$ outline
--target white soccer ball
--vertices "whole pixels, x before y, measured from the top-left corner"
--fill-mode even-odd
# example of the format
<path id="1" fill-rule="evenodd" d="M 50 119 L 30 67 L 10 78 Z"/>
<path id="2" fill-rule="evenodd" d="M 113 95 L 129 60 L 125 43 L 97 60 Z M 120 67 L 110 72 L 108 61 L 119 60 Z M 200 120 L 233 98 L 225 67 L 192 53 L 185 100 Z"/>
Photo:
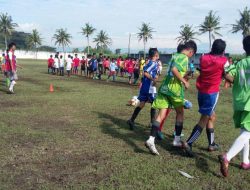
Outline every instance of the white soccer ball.
<path id="1" fill-rule="evenodd" d="M 131 104 L 132 106 L 137 107 L 140 105 L 140 101 L 139 101 L 137 96 L 134 96 L 131 100 Z"/>

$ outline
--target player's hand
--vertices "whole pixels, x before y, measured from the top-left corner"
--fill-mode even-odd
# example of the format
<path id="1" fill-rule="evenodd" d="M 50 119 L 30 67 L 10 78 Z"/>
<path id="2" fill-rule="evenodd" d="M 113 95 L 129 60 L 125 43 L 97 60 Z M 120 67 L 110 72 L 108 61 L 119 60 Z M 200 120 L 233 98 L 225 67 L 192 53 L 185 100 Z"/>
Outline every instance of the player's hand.
<path id="1" fill-rule="evenodd" d="M 153 86 L 156 86 L 157 82 L 155 78 L 153 81 Z"/>
<path id="2" fill-rule="evenodd" d="M 190 85 L 188 81 L 184 81 L 183 83 L 185 87 L 185 89 L 188 89 Z"/>

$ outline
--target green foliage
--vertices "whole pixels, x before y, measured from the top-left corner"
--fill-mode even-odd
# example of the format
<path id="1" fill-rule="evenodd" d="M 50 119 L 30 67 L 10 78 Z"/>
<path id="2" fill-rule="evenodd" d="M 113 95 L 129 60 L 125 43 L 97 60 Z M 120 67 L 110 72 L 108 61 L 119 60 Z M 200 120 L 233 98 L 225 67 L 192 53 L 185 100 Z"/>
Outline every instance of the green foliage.
<path id="1" fill-rule="evenodd" d="M 80 52 L 79 48 L 74 48 L 72 51 L 72 53 L 79 53 Z"/>
<path id="2" fill-rule="evenodd" d="M 238 20 L 236 20 L 236 24 L 232 24 L 232 28 L 231 32 L 233 33 L 237 33 L 241 31 L 244 38 L 245 37 L 248 35 L 250 35 L 250 9 L 249 11 L 248 7 L 244 7 L 246 8 L 242 11 L 239 11 L 240 15 L 240 19 Z"/>
<path id="3" fill-rule="evenodd" d="M 121 49 L 116 49 L 115 52 L 116 55 L 120 55 L 121 53 Z"/>
<path id="4" fill-rule="evenodd" d="M 56 48 L 55 47 L 45 46 L 40 46 L 38 49 L 38 51 L 52 52 L 56 52 Z"/>
<path id="5" fill-rule="evenodd" d="M 97 52 L 99 49 L 102 53 L 106 53 L 104 51 L 112 44 L 112 40 L 111 39 L 105 31 L 101 30 L 94 39 L 95 44 L 96 42 Z"/>
<path id="6" fill-rule="evenodd" d="M 205 18 L 204 22 L 199 26 L 199 32 L 200 30 L 201 34 L 203 34 L 208 32 L 209 34 L 209 38 L 210 50 L 211 48 L 211 39 L 215 39 L 215 35 L 222 36 L 218 31 L 222 28 L 220 25 L 220 17 L 218 16 L 216 16 L 216 12 L 214 12 L 211 10 Z"/>
<path id="7" fill-rule="evenodd" d="M 150 27 L 150 23 L 146 23 L 144 21 L 139 29 L 139 33 L 138 31 L 137 36 L 140 42 L 141 40 L 143 41 L 144 49 L 144 58 L 146 57 L 146 53 L 145 55 L 146 49 L 146 44 L 148 41 L 148 40 L 153 38 L 153 32 L 155 32 L 151 26 Z"/>
<path id="8" fill-rule="evenodd" d="M 180 27 L 181 29 L 180 33 L 179 31 L 180 36 L 176 38 L 179 44 L 180 43 L 185 43 L 190 40 L 199 40 L 196 38 L 195 37 L 198 33 L 194 31 L 193 26 L 191 25 L 186 24 L 184 25 L 183 25 Z"/>
<path id="9" fill-rule="evenodd" d="M 35 49 L 36 51 L 38 50 L 38 46 L 41 46 L 42 44 L 42 40 L 41 36 L 38 31 L 38 30 L 35 29 L 31 31 L 33 32 L 28 36 L 27 40 L 27 44 L 30 49 Z"/>
<path id="10" fill-rule="evenodd" d="M 21 32 L 17 31 L 13 31 L 11 36 L 9 38 L 9 42 L 15 42 L 17 45 L 17 49 L 21 49 L 28 50 L 27 38 L 29 38 L 30 34 L 30 33 Z M 5 48 L 4 38 L 1 34 L 0 36 L 0 50 L 2 46 L 2 48 Z"/>
<path id="11" fill-rule="evenodd" d="M 66 29 L 64 29 L 60 28 L 62 29 L 57 29 L 55 34 L 54 35 L 52 39 L 56 40 L 55 41 L 55 45 L 58 45 L 62 47 L 63 48 L 63 52 L 65 51 L 65 47 L 70 45 L 68 44 L 71 44 L 71 40 L 72 36 L 68 33 Z"/>
<path id="12" fill-rule="evenodd" d="M 19 26 L 17 24 L 13 22 L 12 17 L 8 15 L 8 13 L 4 13 L 0 14 L 0 34 L 2 34 L 4 36 L 5 40 L 5 45 L 7 49 L 7 38 L 9 38 L 12 34 L 13 30 L 14 32 L 15 27 Z"/>

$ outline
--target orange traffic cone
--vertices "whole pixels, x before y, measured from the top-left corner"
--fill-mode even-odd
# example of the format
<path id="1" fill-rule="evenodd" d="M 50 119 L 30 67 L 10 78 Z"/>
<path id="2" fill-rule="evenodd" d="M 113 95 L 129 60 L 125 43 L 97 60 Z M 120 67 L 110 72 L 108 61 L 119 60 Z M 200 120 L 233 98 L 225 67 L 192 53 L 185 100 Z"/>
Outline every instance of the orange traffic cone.
<path id="1" fill-rule="evenodd" d="M 54 92 L 54 88 L 52 84 L 50 84 L 50 92 Z"/>

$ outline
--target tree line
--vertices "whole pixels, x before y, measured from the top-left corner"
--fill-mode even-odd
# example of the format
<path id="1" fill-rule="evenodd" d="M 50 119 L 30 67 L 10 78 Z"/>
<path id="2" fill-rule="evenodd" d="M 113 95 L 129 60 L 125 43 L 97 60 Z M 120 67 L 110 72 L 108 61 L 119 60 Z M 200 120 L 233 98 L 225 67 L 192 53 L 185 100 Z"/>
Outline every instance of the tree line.
<path id="1" fill-rule="evenodd" d="M 224 27 L 221 24 L 221 18 L 216 14 L 218 13 L 211 10 L 200 25 L 196 27 L 188 24 L 182 25 L 180 28 L 179 36 L 176 39 L 178 43 L 184 43 L 190 40 L 199 40 L 198 36 L 208 32 L 209 43 L 209 47 L 211 48 L 211 44 L 213 39 L 217 36 L 222 36 L 220 30 Z M 250 10 L 247 6 L 241 12 L 239 9 L 240 18 L 236 20 L 234 24 L 230 24 L 230 32 L 235 33 L 241 32 L 244 37 L 250 34 Z M 12 17 L 6 13 L 0 13 L 0 35 L 4 37 L 5 48 L 7 48 L 8 39 L 16 32 L 15 29 L 18 25 L 17 23 L 13 22 Z M 67 47 L 71 44 L 72 35 L 68 33 L 67 29 L 60 28 L 56 30 L 52 38 L 56 46 L 60 46 L 65 53 Z M 93 41 L 96 45 L 95 49 L 102 53 L 106 50 L 112 45 L 112 40 L 106 31 L 100 30 L 93 39 Z M 154 29 L 150 25 L 150 23 L 143 22 L 141 26 L 138 30 L 137 36 L 138 40 L 143 42 L 143 51 L 145 56 L 146 49 L 146 45 L 149 39 L 153 38 Z M 37 52 L 42 45 L 42 39 L 41 35 L 37 29 L 33 29 L 31 33 L 25 37 L 25 41 L 29 49 L 33 49 Z M 87 46 L 84 51 L 89 54 L 95 50 L 90 47 L 90 39 L 92 35 L 96 32 L 96 28 L 93 27 L 90 23 L 86 23 L 81 29 L 80 33 L 87 39 Z M 44 46 L 45 48 L 49 48 L 49 46 Z M 117 52 L 120 52 L 120 49 L 117 49 Z"/>

